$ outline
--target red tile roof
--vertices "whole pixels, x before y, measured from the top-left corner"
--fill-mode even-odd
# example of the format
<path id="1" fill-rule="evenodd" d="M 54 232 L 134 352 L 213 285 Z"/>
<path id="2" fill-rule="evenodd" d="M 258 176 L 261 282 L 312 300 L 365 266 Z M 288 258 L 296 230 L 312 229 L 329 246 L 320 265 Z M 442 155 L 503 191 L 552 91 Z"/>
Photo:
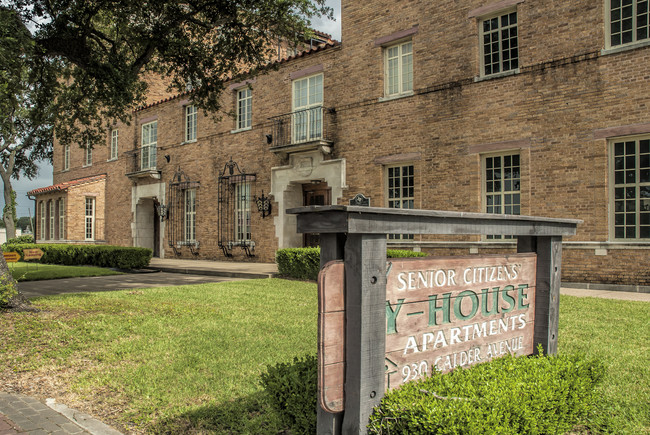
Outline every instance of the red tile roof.
<path id="1" fill-rule="evenodd" d="M 310 49 L 298 53 L 298 54 L 287 57 L 271 62 L 271 64 L 280 64 L 318 52 L 331 48 L 339 46 L 341 43 L 335 40 L 331 42 L 319 44 Z M 136 108 L 133 112 L 138 112 L 161 104 L 173 100 L 189 95 L 192 91 L 187 91 L 171 96 L 167 97 L 161 100 L 150 103 Z"/>
<path id="2" fill-rule="evenodd" d="M 28 196 L 35 196 L 43 194 L 48 193 L 59 191 L 64 191 L 71 187 L 83 184 L 85 184 L 101 180 L 106 178 L 106 174 L 99 175 L 77 179 L 53 185 L 32 190 L 27 193 Z"/>

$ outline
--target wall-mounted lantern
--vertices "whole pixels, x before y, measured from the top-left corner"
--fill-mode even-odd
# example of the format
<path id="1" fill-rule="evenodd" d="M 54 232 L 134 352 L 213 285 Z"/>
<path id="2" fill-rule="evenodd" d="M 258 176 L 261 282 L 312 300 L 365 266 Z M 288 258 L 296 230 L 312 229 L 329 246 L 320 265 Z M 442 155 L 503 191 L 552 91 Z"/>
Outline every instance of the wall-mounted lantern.
<path id="1" fill-rule="evenodd" d="M 265 196 L 264 197 L 264 192 L 262 190 L 262 196 L 260 197 L 254 196 L 254 199 L 257 206 L 259 212 L 262 213 L 262 218 L 266 218 L 265 217 L 270 215 L 271 213 L 271 205 L 270 198 Z"/>
<path id="2" fill-rule="evenodd" d="M 156 205 L 157 212 L 160 218 L 160 221 L 163 222 L 167 219 L 169 210 L 167 205 L 163 204 L 160 204 Z"/>

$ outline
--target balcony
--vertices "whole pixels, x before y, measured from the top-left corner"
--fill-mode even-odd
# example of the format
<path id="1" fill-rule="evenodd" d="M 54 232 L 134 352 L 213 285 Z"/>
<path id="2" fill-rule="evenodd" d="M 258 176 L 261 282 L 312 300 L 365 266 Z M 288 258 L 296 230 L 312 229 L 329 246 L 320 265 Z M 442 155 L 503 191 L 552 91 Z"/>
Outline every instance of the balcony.
<path id="1" fill-rule="evenodd" d="M 132 179 L 149 178 L 160 179 L 160 172 L 157 168 L 157 147 L 153 145 L 139 148 L 135 150 L 127 152 L 127 171 L 126 176 Z"/>
<path id="2" fill-rule="evenodd" d="M 297 152 L 318 150 L 324 154 L 330 154 L 334 140 L 336 118 L 334 108 L 315 107 L 269 118 L 272 123 L 272 132 L 267 137 L 267 141 L 271 145 L 270 150 L 284 158 L 289 154 Z"/>

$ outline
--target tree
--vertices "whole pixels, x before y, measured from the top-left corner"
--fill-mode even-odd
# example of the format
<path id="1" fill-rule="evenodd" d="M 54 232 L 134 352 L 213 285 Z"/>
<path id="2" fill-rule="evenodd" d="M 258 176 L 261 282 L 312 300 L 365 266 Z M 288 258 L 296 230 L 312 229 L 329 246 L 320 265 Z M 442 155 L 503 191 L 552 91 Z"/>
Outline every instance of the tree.
<path id="1" fill-rule="evenodd" d="M 168 81 L 170 91 L 184 92 L 191 88 L 193 102 L 200 108 L 216 116 L 220 109 L 219 97 L 227 81 L 261 73 L 273 67 L 272 61 L 279 41 L 297 45 L 310 33 L 309 20 L 316 16 L 331 16 L 332 10 L 325 6 L 325 0 L 63 0 L 4 0 L 0 5 L 0 28 L 6 23 L 18 26 L 5 52 L 0 54 L 1 69 L 0 90 L 10 96 L 11 105 L 2 108 L 3 115 L 13 110 L 20 127 L 0 128 L 2 143 L 25 143 L 14 155 L 14 166 L 7 166 L 2 177 L 4 183 L 22 173 L 28 176 L 32 167 L 28 164 L 39 158 L 51 158 L 52 131 L 62 144 L 76 143 L 86 146 L 102 143 L 106 128 L 119 120 L 128 124 L 132 110 L 146 102 L 147 76 L 155 75 Z M 0 262 L 0 273 L 7 270 L 3 258 Z M 3 155 L 3 160 L 10 164 L 11 158 Z"/>

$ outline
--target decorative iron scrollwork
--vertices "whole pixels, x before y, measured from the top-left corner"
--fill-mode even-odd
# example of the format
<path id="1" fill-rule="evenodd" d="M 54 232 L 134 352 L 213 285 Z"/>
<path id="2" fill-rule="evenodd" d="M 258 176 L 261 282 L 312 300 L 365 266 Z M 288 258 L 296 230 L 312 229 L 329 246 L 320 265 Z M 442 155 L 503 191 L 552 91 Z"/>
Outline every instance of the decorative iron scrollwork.
<path id="1" fill-rule="evenodd" d="M 263 190 L 261 197 L 254 196 L 254 200 L 256 204 L 258 210 L 262 215 L 262 219 L 270 215 L 272 208 L 270 198 L 265 196 Z"/>

